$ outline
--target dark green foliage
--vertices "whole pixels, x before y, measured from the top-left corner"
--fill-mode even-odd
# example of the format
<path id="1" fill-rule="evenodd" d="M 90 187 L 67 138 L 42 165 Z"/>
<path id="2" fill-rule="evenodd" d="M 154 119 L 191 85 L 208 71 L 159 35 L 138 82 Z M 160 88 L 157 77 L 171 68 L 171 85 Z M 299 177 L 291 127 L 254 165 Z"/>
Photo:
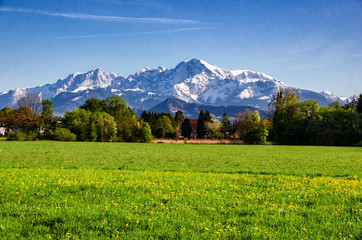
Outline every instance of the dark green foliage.
<path id="1" fill-rule="evenodd" d="M 205 114 L 203 110 L 201 110 L 198 118 L 197 127 L 197 138 L 204 138 L 205 134 L 206 136 L 205 123 Z"/>
<path id="2" fill-rule="evenodd" d="M 165 136 L 168 137 L 173 137 L 174 133 L 175 132 L 170 119 L 169 116 L 165 115 L 163 115 L 159 117 L 156 123 L 157 130 L 158 129 L 163 128 L 165 133 Z"/>
<path id="3" fill-rule="evenodd" d="M 63 128 L 59 128 L 54 131 L 54 139 L 58 141 L 75 141 L 76 139 L 76 135 L 72 133 L 71 132 L 69 129 Z"/>
<path id="4" fill-rule="evenodd" d="M 212 122 L 212 118 L 210 113 L 207 109 L 205 113 L 205 117 L 204 121 L 207 122 Z"/>
<path id="5" fill-rule="evenodd" d="M 228 114 L 229 113 L 224 113 L 223 116 L 221 123 L 221 127 L 220 132 L 223 134 L 224 138 L 229 138 L 230 136 L 231 131 L 232 127 L 232 124 L 229 119 Z"/>
<path id="6" fill-rule="evenodd" d="M 139 129 L 138 138 L 141 142 L 150 142 L 152 139 L 152 134 L 151 129 L 148 123 L 147 122 L 143 122 L 145 123 L 142 123 L 142 125 Z"/>
<path id="7" fill-rule="evenodd" d="M 280 89 L 275 96 L 274 95 L 269 105 L 270 108 L 273 113 L 272 123 L 273 121 L 273 127 L 271 130 L 273 138 L 273 141 L 279 144 L 298 144 L 300 141 L 300 139 L 304 139 L 303 133 L 304 133 L 300 126 L 302 124 L 300 116 L 299 107 L 300 98 L 296 95 L 294 90 L 290 89 L 284 90 L 285 89 Z"/>
<path id="8" fill-rule="evenodd" d="M 312 144 L 323 145 L 352 145 L 358 143 L 360 139 L 359 120 L 358 116 L 353 109 L 344 110 L 342 107 L 337 108 L 323 107 L 318 112 L 318 118 L 315 118 L 308 126 L 308 131 L 310 128 L 314 128 L 315 137 L 309 136 L 313 141 Z"/>
<path id="9" fill-rule="evenodd" d="M 11 130 L 9 131 L 11 132 L 9 132 L 7 140 L 10 141 L 25 141 L 26 139 L 26 135 L 20 131 L 17 131 L 16 133 Z"/>
<path id="10" fill-rule="evenodd" d="M 164 138 L 166 136 L 166 132 L 164 128 L 163 127 L 159 127 L 155 130 L 154 135 L 156 138 Z"/>
<path id="11" fill-rule="evenodd" d="M 81 106 L 79 108 L 87 110 L 93 112 L 106 112 L 107 110 L 107 106 L 105 101 L 97 98 L 90 98 L 92 99 L 87 99 L 85 103 Z"/>
<path id="12" fill-rule="evenodd" d="M 46 99 L 44 99 L 42 100 L 42 104 L 41 123 L 41 127 L 44 132 L 43 134 L 46 135 L 50 135 L 50 131 L 54 130 L 53 126 L 52 122 L 53 123 L 52 119 L 53 117 L 53 104 L 50 100 Z"/>
<path id="13" fill-rule="evenodd" d="M 271 131 L 272 141 L 279 144 L 300 144 L 323 145 L 353 145 L 358 143 L 361 139 L 361 120 L 357 111 L 357 101 L 355 100 L 341 107 L 339 102 L 333 102 L 327 107 L 319 108 L 317 100 L 308 100 L 301 102 L 293 90 L 285 90 L 281 89 L 273 98 L 270 104 L 273 125 Z"/>
<path id="14" fill-rule="evenodd" d="M 111 141 L 116 135 L 117 130 L 116 126 L 116 122 L 115 122 L 113 117 L 107 113 L 105 112 L 95 112 L 94 115 L 94 121 L 96 125 L 97 131 L 97 137 L 98 135 L 97 141 L 102 141 L 100 142 L 107 141 Z"/>
<path id="15" fill-rule="evenodd" d="M 174 118 L 176 123 L 176 125 L 178 128 L 181 127 L 182 123 L 183 125 L 184 120 L 184 116 L 182 111 L 177 111 Z"/>
<path id="16" fill-rule="evenodd" d="M 11 115 L 13 110 L 9 107 L 6 107 L 0 110 L 0 127 L 4 127 L 6 130 L 5 136 L 6 135 L 9 133 L 10 127 L 12 123 Z"/>
<path id="17" fill-rule="evenodd" d="M 37 136 L 37 134 L 33 132 L 30 131 L 26 134 L 20 131 L 17 131 L 16 133 L 11 130 L 10 129 L 9 134 L 7 140 L 10 141 L 32 141 L 36 140 Z"/>
<path id="18" fill-rule="evenodd" d="M 237 120 L 235 124 L 235 128 L 236 132 L 240 138 L 241 139 L 246 143 L 249 144 L 262 144 L 266 143 L 268 132 L 265 121 L 261 120 L 258 111 L 254 111 L 252 114 L 248 108 L 245 112 L 237 115 Z"/>
<path id="19" fill-rule="evenodd" d="M 172 114 L 168 113 L 161 113 L 161 114 L 149 112 L 144 111 L 141 115 L 140 119 L 142 120 L 140 121 L 148 122 L 150 126 L 153 135 L 157 138 L 174 138 L 176 133 L 175 134 L 175 130 L 177 127 L 177 123 Z M 160 129 L 162 128 L 163 130 Z"/>
<path id="20" fill-rule="evenodd" d="M 362 94 L 359 94 L 358 98 L 357 96 L 356 105 L 356 109 L 357 113 L 362 114 Z"/>
<path id="21" fill-rule="evenodd" d="M 116 123 L 114 120 L 114 118 L 107 113 L 103 112 L 93 112 L 78 108 L 70 112 L 70 111 L 66 112 L 63 119 L 63 123 L 64 127 L 68 128 L 72 133 L 76 134 L 79 141 L 111 141 L 115 137 L 116 133 Z"/>
<path id="22" fill-rule="evenodd" d="M 182 133 L 181 133 L 183 137 L 188 138 L 190 138 L 191 137 L 192 129 L 190 120 L 187 117 L 183 122 L 181 128 Z"/>
<path id="23" fill-rule="evenodd" d="M 79 141 L 137 141 L 137 133 L 139 126 L 137 117 L 133 111 L 128 107 L 123 99 L 117 96 L 111 96 L 103 100 L 101 100 L 94 98 L 87 100 L 86 103 L 79 108 L 72 111 L 68 111 L 63 118 L 63 123 L 65 127 L 71 130 L 71 132 L 76 134 Z"/>
<path id="24" fill-rule="evenodd" d="M 207 122 L 211 123 L 212 122 L 212 118 L 210 113 L 207 109 L 205 113 L 201 110 L 198 118 L 197 127 L 196 132 L 197 130 L 197 138 L 205 138 L 207 134 L 206 124 Z"/>

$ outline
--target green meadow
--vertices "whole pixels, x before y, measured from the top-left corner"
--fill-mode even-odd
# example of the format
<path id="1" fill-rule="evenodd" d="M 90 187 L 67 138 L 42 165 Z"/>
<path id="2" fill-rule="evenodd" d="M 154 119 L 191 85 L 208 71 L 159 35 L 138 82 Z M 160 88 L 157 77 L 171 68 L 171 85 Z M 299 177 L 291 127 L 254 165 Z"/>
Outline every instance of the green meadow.
<path id="1" fill-rule="evenodd" d="M 111 238 L 130 239 L 362 239 L 362 194 L 361 187 L 362 165 L 362 148 L 346 147 L 328 147 L 256 145 L 195 145 L 171 144 L 52 142 L 12 142 L 0 141 L 0 239 L 107 239 Z"/>

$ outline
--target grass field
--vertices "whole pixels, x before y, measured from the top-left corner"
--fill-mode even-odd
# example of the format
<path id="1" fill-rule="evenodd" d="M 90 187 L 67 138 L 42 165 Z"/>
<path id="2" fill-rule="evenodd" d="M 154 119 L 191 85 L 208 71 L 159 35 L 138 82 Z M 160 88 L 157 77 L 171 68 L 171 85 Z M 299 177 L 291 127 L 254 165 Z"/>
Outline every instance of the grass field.
<path id="1" fill-rule="evenodd" d="M 0 142 L 0 239 L 104 239 L 111 238 L 134 239 L 277 239 L 362 239 L 362 193 L 361 189 L 362 159 L 362 148 L 286 146 L 210 145 L 182 145 L 160 144 L 29 142 Z"/>

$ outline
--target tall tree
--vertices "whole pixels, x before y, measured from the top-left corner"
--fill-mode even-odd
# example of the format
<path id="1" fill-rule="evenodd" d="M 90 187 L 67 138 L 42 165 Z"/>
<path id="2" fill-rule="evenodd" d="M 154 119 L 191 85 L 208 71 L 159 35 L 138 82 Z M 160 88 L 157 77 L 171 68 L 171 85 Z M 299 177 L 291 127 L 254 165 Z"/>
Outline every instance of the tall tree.
<path id="1" fill-rule="evenodd" d="M 178 110 L 176 113 L 174 118 L 176 122 L 177 128 L 180 128 L 181 126 L 184 121 L 184 116 L 182 111 Z"/>
<path id="2" fill-rule="evenodd" d="M 230 137 L 230 133 L 232 125 L 232 124 L 229 119 L 228 115 L 229 114 L 225 112 L 223 115 L 221 123 L 221 128 L 220 130 L 224 137 L 224 138 L 228 138 Z"/>
<path id="3" fill-rule="evenodd" d="M 26 134 L 29 130 L 31 130 L 38 129 L 40 124 L 39 123 L 40 112 L 41 106 L 41 98 L 40 94 L 32 93 L 27 93 L 26 95 L 20 98 L 17 102 L 18 109 L 16 118 L 17 117 L 20 124 L 20 126 Z"/>
<path id="4" fill-rule="evenodd" d="M 12 124 L 11 118 L 13 110 L 9 107 L 6 107 L 0 110 L 0 127 L 4 127 L 6 130 L 6 134 L 8 134 L 11 126 Z"/>
<path id="5" fill-rule="evenodd" d="M 44 130 L 44 132 L 48 132 L 50 131 L 52 127 L 53 109 L 53 104 L 51 101 L 47 99 L 43 99 L 42 101 L 42 105 L 41 122 L 42 127 Z"/>
<path id="6" fill-rule="evenodd" d="M 296 95 L 296 91 L 293 89 L 279 89 L 276 95 L 272 97 L 269 107 L 271 113 L 273 125 L 271 131 L 272 137 L 274 142 L 280 144 L 300 144 L 305 138 L 303 128 L 303 119 L 301 115 L 299 110 L 300 104 L 300 97 Z"/>
<path id="7" fill-rule="evenodd" d="M 362 94 L 359 94 L 358 98 L 357 96 L 356 105 L 356 109 L 357 113 L 362 114 Z"/>
<path id="8" fill-rule="evenodd" d="M 190 138 L 191 137 L 192 129 L 191 123 L 189 119 L 190 118 L 185 118 L 181 126 L 182 136 L 186 138 Z"/>
<path id="9" fill-rule="evenodd" d="M 204 138 L 205 134 L 206 134 L 205 129 L 205 114 L 203 110 L 201 110 L 198 118 L 197 125 L 197 130 L 196 128 L 197 134 L 197 138 Z"/>

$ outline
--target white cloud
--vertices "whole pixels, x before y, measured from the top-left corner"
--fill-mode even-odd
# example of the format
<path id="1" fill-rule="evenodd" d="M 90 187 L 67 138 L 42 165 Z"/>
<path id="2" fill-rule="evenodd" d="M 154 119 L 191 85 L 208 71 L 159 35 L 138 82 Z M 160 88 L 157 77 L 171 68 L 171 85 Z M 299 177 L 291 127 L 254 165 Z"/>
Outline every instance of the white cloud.
<path id="1" fill-rule="evenodd" d="M 57 38 L 67 39 L 84 38 L 90 38 L 109 37 L 126 36 L 137 35 L 152 34 L 171 33 L 183 32 L 190 31 L 194 31 L 210 29 L 212 28 L 204 27 L 196 27 L 194 28 L 181 28 L 173 29 L 158 31 L 153 31 L 135 32 L 125 33 L 113 34 L 109 34 L 89 35 L 84 35 L 64 36 L 59 36 L 54 38 Z"/>
<path id="2" fill-rule="evenodd" d="M 7 7 L 1 7 L 0 12 L 10 12 L 27 13 L 44 15 L 51 16 L 68 18 L 86 20 L 104 21 L 119 22 L 126 22 L 149 23 L 153 23 L 176 24 L 199 24 L 203 22 L 186 19 L 162 18 L 140 18 L 130 17 L 112 16 L 96 15 L 77 13 L 68 13 L 54 12 L 32 9 L 15 8 Z"/>

